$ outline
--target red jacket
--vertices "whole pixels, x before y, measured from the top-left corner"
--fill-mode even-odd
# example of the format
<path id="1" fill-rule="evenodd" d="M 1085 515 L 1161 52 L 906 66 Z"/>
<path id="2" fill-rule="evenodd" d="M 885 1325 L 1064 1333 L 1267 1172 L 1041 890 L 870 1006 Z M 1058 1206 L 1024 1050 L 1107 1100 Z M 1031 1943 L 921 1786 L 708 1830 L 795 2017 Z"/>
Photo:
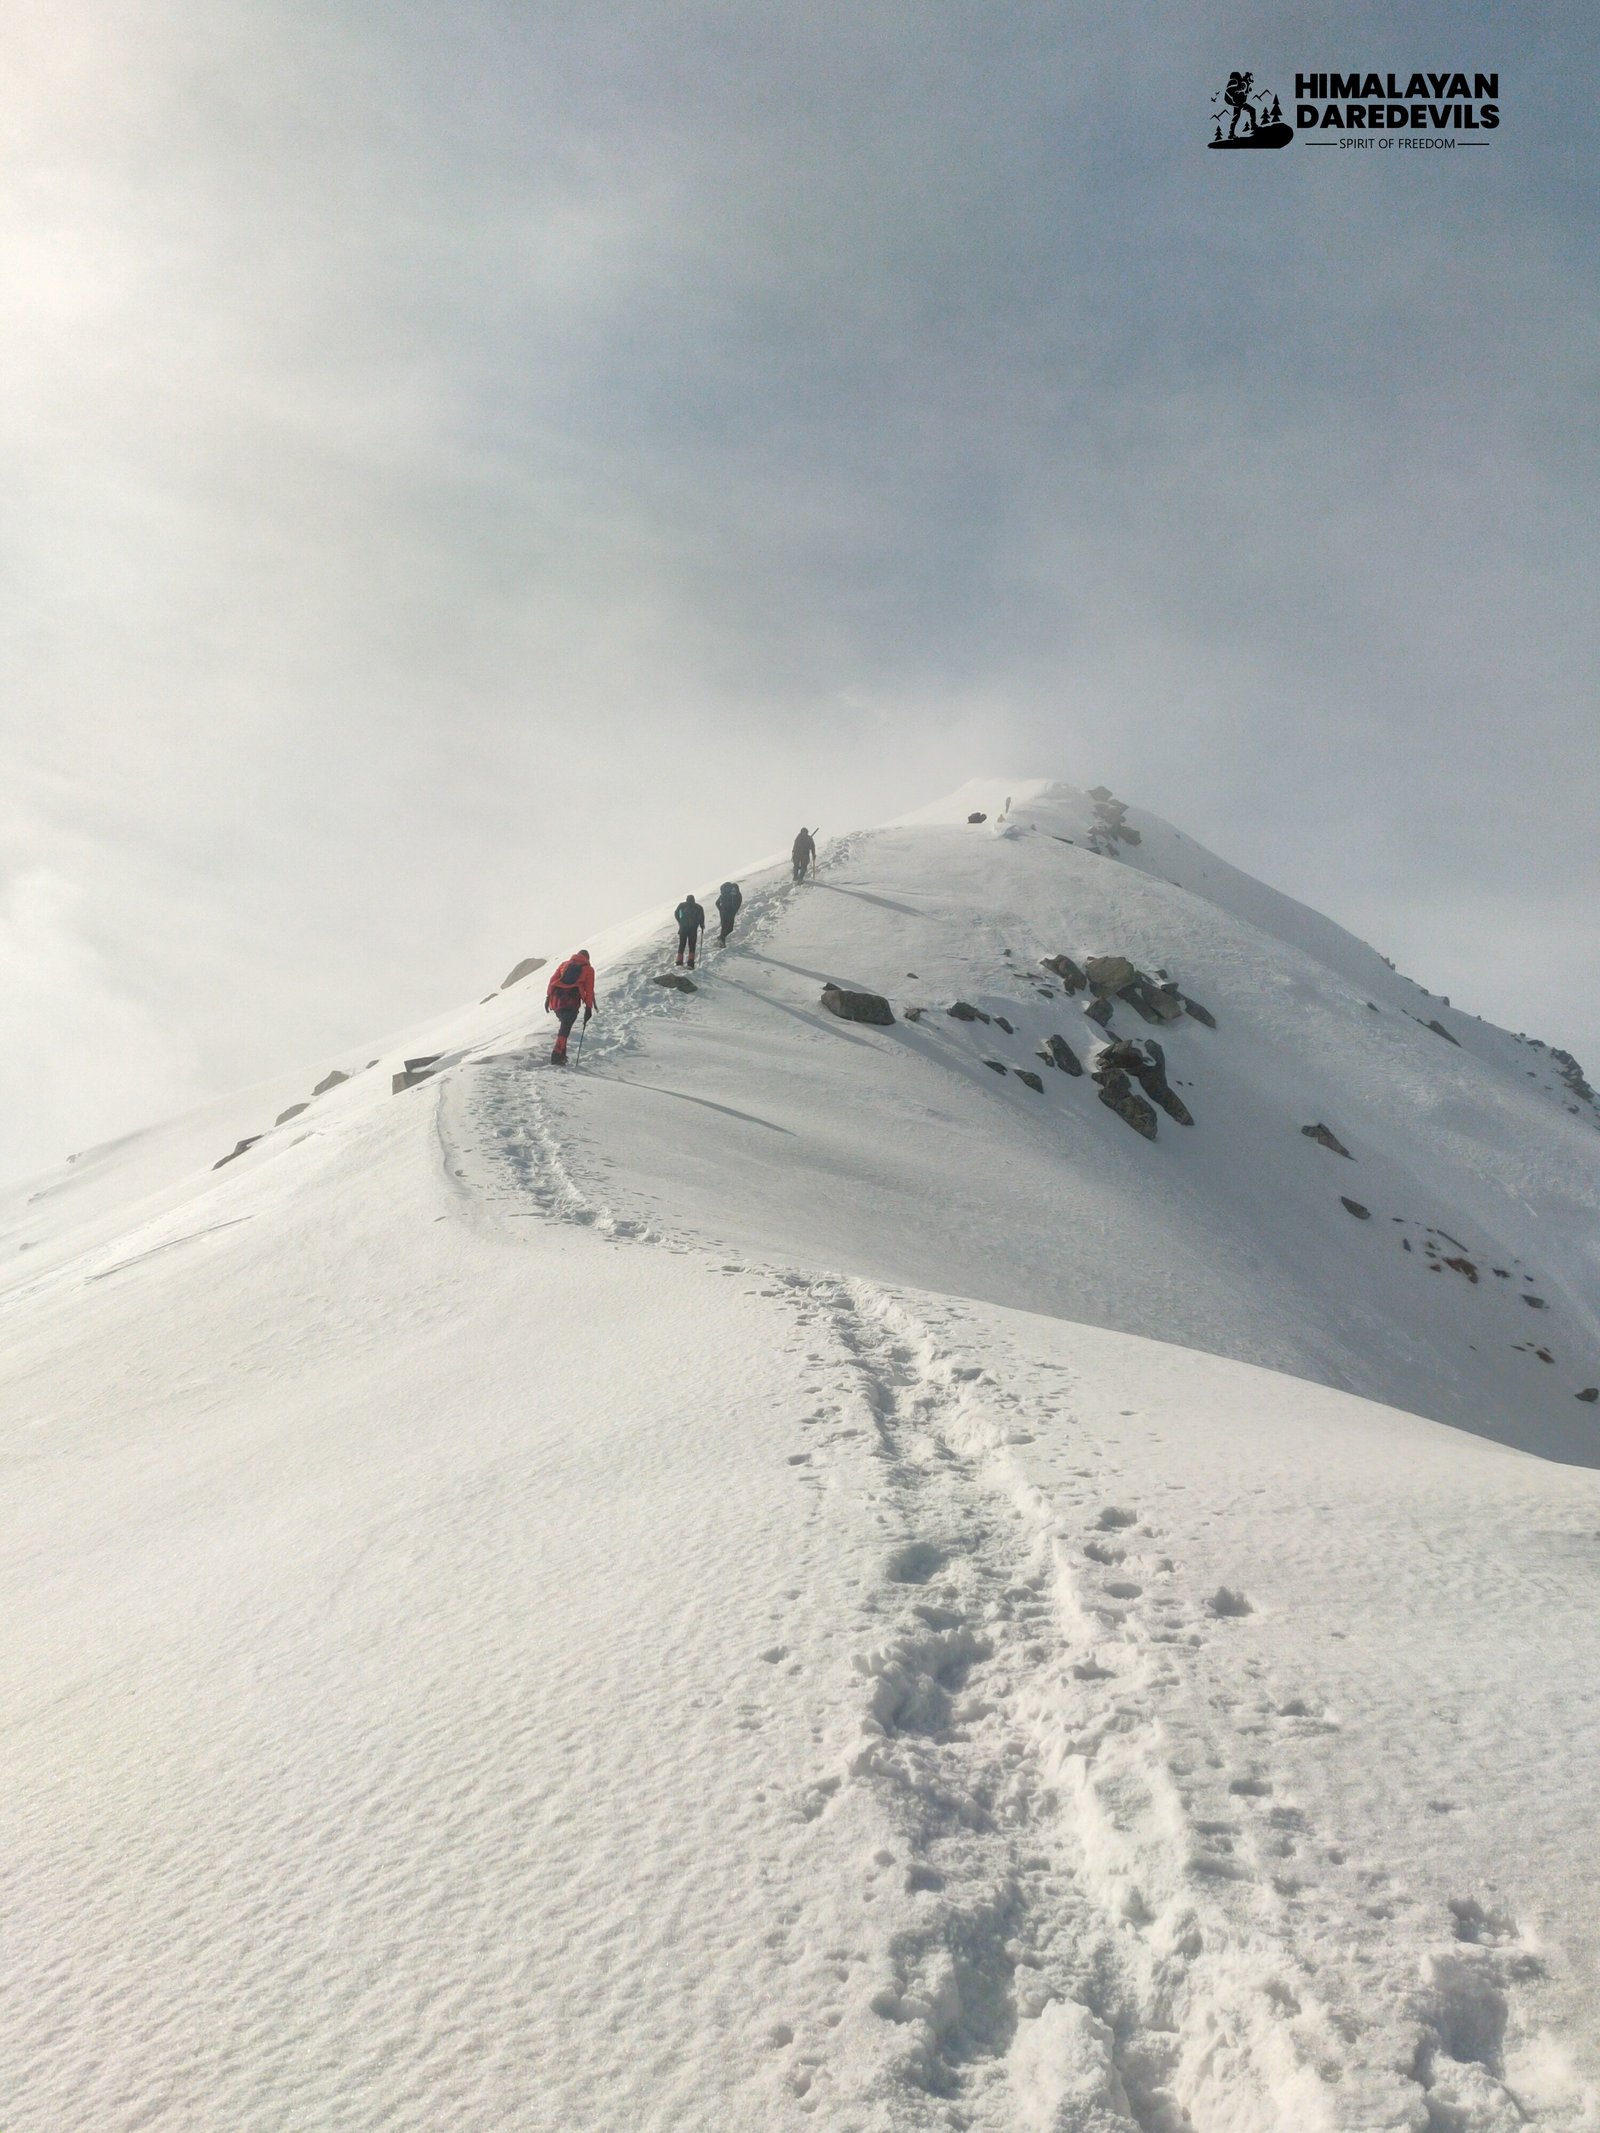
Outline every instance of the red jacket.
<path id="1" fill-rule="evenodd" d="M 557 967 L 549 982 L 546 998 L 547 1010 L 560 1013 L 565 1007 L 575 1009 L 580 1002 L 586 1010 L 592 1013 L 595 1004 L 594 969 L 585 952 L 580 951 Z"/>

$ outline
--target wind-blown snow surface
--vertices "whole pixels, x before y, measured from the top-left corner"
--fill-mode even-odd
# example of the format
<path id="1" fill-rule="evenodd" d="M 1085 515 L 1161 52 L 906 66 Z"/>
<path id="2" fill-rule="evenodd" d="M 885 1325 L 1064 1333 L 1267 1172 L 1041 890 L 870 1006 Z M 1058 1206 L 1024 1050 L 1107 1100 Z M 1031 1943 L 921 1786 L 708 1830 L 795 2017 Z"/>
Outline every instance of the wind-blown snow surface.
<path id="1" fill-rule="evenodd" d="M 213 1171 L 303 1089 L 262 1090 L 78 1162 L 1 1209 L 5 1522 L 0 2122 L 12 2133 L 97 2129 L 958 2127 L 1062 2133 L 1599 2126 L 1600 1428 L 1575 1392 L 1600 1379 L 1594 1251 L 1597 1126 L 1536 1050 L 1429 1000 L 1356 942 L 1145 818 L 1127 859 L 1086 852 L 1087 804 L 1066 788 L 1018 788 L 998 835 L 1003 787 L 830 847 L 816 884 L 756 878 L 738 936 L 689 997 L 652 986 L 660 937 L 595 941 L 602 998 L 580 1075 L 549 1072 L 531 986 L 443 1020 Z M 1218 1019 L 1159 1032 L 1196 1123 L 1147 1142 L 1032 1052 L 1052 1029 L 1085 1055 L 1099 1035 L 1037 962 L 1063 949 L 1163 966 Z M 816 1007 L 824 975 L 931 1011 L 887 1030 L 840 1025 Z M 428 1049 L 444 1068 L 393 1098 L 389 1070 Z M 1352 1149 L 1348 1163 L 1300 1134 L 1321 1119 Z M 959 995 L 1014 1029 L 934 1013 Z"/>

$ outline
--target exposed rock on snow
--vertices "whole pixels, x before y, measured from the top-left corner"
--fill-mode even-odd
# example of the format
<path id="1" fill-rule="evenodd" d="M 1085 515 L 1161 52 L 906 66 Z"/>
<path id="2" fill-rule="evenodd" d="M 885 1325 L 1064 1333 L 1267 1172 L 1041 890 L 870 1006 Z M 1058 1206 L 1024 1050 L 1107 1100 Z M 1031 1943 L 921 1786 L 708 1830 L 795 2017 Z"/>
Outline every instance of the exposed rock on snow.
<path id="1" fill-rule="evenodd" d="M 963 1000 L 956 1000 L 946 1011 L 951 1018 L 961 1021 L 969 1022 L 990 1023 L 990 1016 Z"/>
<path id="2" fill-rule="evenodd" d="M 351 1078 L 344 1070 L 334 1069 L 315 1085 L 312 1092 L 313 1097 L 319 1096 Z"/>
<path id="3" fill-rule="evenodd" d="M 1041 966 L 1060 977 L 1069 996 L 1086 988 L 1089 982 L 1086 973 L 1069 955 L 1060 954 L 1041 959 Z"/>
<path id="4" fill-rule="evenodd" d="M 220 1169 L 255 1145 L 262 1136 L 258 1134 L 241 1138 L 230 1152 L 212 1165 L 213 1169 Z"/>
<path id="5" fill-rule="evenodd" d="M 1352 1216 L 1362 1220 L 1368 1220 L 1372 1217 L 1370 1209 L 1361 1203 L 1347 1196 L 1341 1195 L 1341 1203 Z"/>
<path id="6" fill-rule="evenodd" d="M 1038 1093 L 1043 1094 L 1044 1086 L 1041 1076 L 1031 1070 L 1017 1068 L 1013 1070 L 1016 1078 Z"/>
<path id="7" fill-rule="evenodd" d="M 1207 1028 L 1215 1030 L 1218 1026 L 1214 1015 L 1190 995 L 1180 994 L 1187 1014 Z"/>
<path id="8" fill-rule="evenodd" d="M 693 979 L 677 971 L 656 973 L 651 981 L 657 985 L 689 993 L 697 992 L 698 988 Z"/>
<path id="9" fill-rule="evenodd" d="M 1127 958 L 1120 955 L 1087 957 L 1084 968 L 1089 985 L 1100 993 L 1118 992 L 1139 977 L 1136 968 Z"/>
<path id="10" fill-rule="evenodd" d="M 1043 1047 L 1039 1056 L 1046 1058 L 1055 1067 L 1071 1076 L 1081 1076 L 1084 1070 L 1081 1062 L 1072 1048 L 1063 1037 L 1056 1033 L 1051 1033 L 1045 1038 Z"/>
<path id="11" fill-rule="evenodd" d="M 1142 1136 L 1153 1141 L 1157 1136 L 1157 1118 L 1155 1110 L 1143 1097 L 1135 1092 L 1125 1072 L 1115 1069 L 1103 1072 L 1097 1066 L 1094 1077 L 1099 1084 L 1099 1100 L 1112 1109 Z"/>
<path id="12" fill-rule="evenodd" d="M 991 1070 L 1003 1076 L 1008 1072 L 1008 1068 L 1003 1062 L 992 1059 L 986 1059 L 983 1063 Z"/>
<path id="13" fill-rule="evenodd" d="M 531 956 L 521 959 L 502 982 L 500 989 L 503 991 L 520 982 L 529 975 L 545 966 L 547 959 L 540 956 Z"/>
<path id="14" fill-rule="evenodd" d="M 884 996 L 868 991 L 852 990 L 830 985 L 825 987 L 821 995 L 821 1004 L 830 1013 L 844 1020 L 878 1026 L 891 1026 L 895 1019 L 889 1001 Z"/>
<path id="15" fill-rule="evenodd" d="M 987 820 L 987 814 L 983 811 L 974 811 L 967 816 L 968 824 L 981 824 Z"/>
<path id="16" fill-rule="evenodd" d="M 1320 1122 L 1301 1127 L 1302 1134 L 1315 1141 L 1321 1146 L 1342 1157 L 1353 1160 L 1349 1150 L 1325 1124 Z"/>
<path id="17" fill-rule="evenodd" d="M 1110 999 L 1102 996 L 1097 998 L 1085 1010 L 1087 1018 L 1108 1029 L 1112 1019 L 1113 1010 Z"/>
<path id="18" fill-rule="evenodd" d="M 309 1108 L 308 1102 L 302 1101 L 291 1105 L 277 1115 L 274 1121 L 275 1125 L 280 1125 L 299 1115 Z"/>

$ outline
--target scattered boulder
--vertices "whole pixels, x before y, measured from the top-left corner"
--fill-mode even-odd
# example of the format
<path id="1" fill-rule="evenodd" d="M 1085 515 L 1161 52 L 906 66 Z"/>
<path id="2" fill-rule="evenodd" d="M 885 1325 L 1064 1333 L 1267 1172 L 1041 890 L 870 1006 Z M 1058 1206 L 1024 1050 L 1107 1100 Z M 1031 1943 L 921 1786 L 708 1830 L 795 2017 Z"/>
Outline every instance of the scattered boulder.
<path id="1" fill-rule="evenodd" d="M 969 824 L 980 824 L 987 820 L 986 812 L 976 811 L 968 814 L 967 820 Z"/>
<path id="2" fill-rule="evenodd" d="M 535 956 L 525 958 L 518 962 L 502 983 L 500 990 L 507 989 L 544 966 L 547 958 Z"/>
<path id="3" fill-rule="evenodd" d="M 1003 1076 L 1009 1071 L 1003 1062 L 992 1059 L 986 1059 L 983 1063 L 991 1070 Z"/>
<path id="4" fill-rule="evenodd" d="M 1441 1263 L 1444 1267 L 1462 1274 L 1475 1286 L 1478 1281 L 1478 1270 L 1474 1262 L 1463 1256 L 1451 1256 L 1443 1259 Z"/>
<path id="5" fill-rule="evenodd" d="M 1459 1048 L 1459 1040 L 1445 1027 L 1436 1019 L 1429 1019 L 1424 1026 L 1447 1041 Z"/>
<path id="6" fill-rule="evenodd" d="M 1534 1351 L 1539 1360 L 1547 1364 L 1553 1364 L 1554 1358 L 1551 1352 L 1541 1346 Z"/>
<path id="7" fill-rule="evenodd" d="M 1119 997 L 1129 1002 L 1147 1022 L 1158 1023 L 1172 1022 L 1182 1017 L 1185 1011 L 1183 1001 L 1174 984 L 1157 985 L 1141 974 L 1119 990 Z"/>
<path id="8" fill-rule="evenodd" d="M 1372 1217 L 1370 1209 L 1350 1197 L 1341 1195 L 1341 1203 L 1348 1212 L 1357 1219 L 1368 1220 Z"/>
<path id="9" fill-rule="evenodd" d="M 419 1074 L 435 1066 L 443 1054 L 430 1054 L 405 1059 L 403 1063 L 407 1072 Z"/>
<path id="10" fill-rule="evenodd" d="M 1044 1047 L 1039 1056 L 1046 1058 L 1058 1069 L 1072 1076 L 1081 1076 L 1083 1072 L 1082 1064 L 1065 1039 L 1053 1033 L 1046 1038 Z"/>
<path id="11" fill-rule="evenodd" d="M 1354 1160 L 1348 1149 L 1325 1124 L 1319 1122 L 1313 1125 L 1302 1126 L 1302 1134 L 1340 1156 L 1350 1160 Z"/>
<path id="12" fill-rule="evenodd" d="M 1521 1299 L 1528 1307 L 1541 1310 L 1549 1308 L 1543 1298 L 1524 1292 Z"/>
<path id="13" fill-rule="evenodd" d="M 391 1081 L 391 1093 L 400 1093 L 430 1078 L 432 1070 L 426 1069 L 414 1071 L 408 1069 L 393 1073 Z"/>
<path id="14" fill-rule="evenodd" d="M 821 1004 L 827 1011 L 844 1020 L 880 1026 L 890 1026 L 896 1020 L 886 997 L 871 992 L 850 990 L 828 984 L 821 993 Z"/>
<path id="15" fill-rule="evenodd" d="M 1112 1006 L 1109 999 L 1103 996 L 1097 998 L 1085 1011 L 1088 1018 L 1102 1027 L 1109 1027 L 1112 1017 Z"/>
<path id="16" fill-rule="evenodd" d="M 1018 1079 L 1037 1093 L 1044 1094 L 1044 1085 L 1041 1077 L 1031 1070 L 1015 1069 L 1015 1074 Z"/>
<path id="17" fill-rule="evenodd" d="M 239 1140 L 233 1150 L 213 1164 L 213 1169 L 222 1167 L 255 1145 L 262 1136 L 254 1135 Z"/>
<path id="18" fill-rule="evenodd" d="M 1088 982 L 1095 990 L 1102 993 L 1117 992 L 1134 981 L 1139 975 L 1134 965 L 1125 957 L 1119 955 L 1087 957 L 1084 967 Z"/>
<path id="19" fill-rule="evenodd" d="M 1179 997 L 1182 1001 L 1186 1013 L 1206 1027 L 1215 1030 L 1217 1026 L 1216 1020 L 1212 1013 L 1190 996 L 1180 993 Z"/>
<path id="20" fill-rule="evenodd" d="M 1014 1027 L 1008 1019 L 1001 1015 L 996 1015 L 993 1019 L 995 1025 L 1008 1035 L 1014 1034 Z"/>
<path id="21" fill-rule="evenodd" d="M 989 1023 L 990 1016 L 965 1001 L 959 1000 L 945 1010 L 950 1017 L 959 1021 Z"/>
<path id="22" fill-rule="evenodd" d="M 1060 977 L 1069 995 L 1085 989 L 1089 982 L 1086 974 L 1072 958 L 1064 954 L 1041 959 L 1041 967 Z"/>
<path id="23" fill-rule="evenodd" d="M 1600 1400 L 1600 1388 L 1594 1387 L 1588 1387 L 1578 1392 L 1574 1397 L 1581 1402 L 1593 1404 Z"/>
<path id="24" fill-rule="evenodd" d="M 675 971 L 654 974 L 652 982 L 665 987 L 689 993 L 695 993 L 698 989 L 693 980 Z"/>
<path id="25" fill-rule="evenodd" d="M 1100 1079 L 1111 1073 L 1123 1073 L 1138 1081 L 1145 1094 L 1179 1123 L 1191 1126 L 1194 1121 L 1184 1102 L 1171 1088 L 1166 1075 L 1164 1051 L 1154 1040 L 1147 1040 L 1144 1047 L 1130 1040 L 1116 1039 L 1098 1055 L 1094 1070 L 1095 1078 Z"/>
<path id="26" fill-rule="evenodd" d="M 334 1069 L 322 1080 L 316 1084 L 312 1093 L 314 1098 L 349 1079 L 349 1074 L 342 1070 Z"/>
<path id="27" fill-rule="evenodd" d="M 280 1125 L 303 1113 L 308 1107 L 308 1102 L 300 1102 L 290 1106 L 280 1113 L 274 1121 L 275 1125 Z"/>
<path id="28" fill-rule="evenodd" d="M 1126 1073 L 1113 1069 L 1100 1080 L 1099 1095 L 1101 1101 L 1114 1111 L 1137 1132 L 1149 1140 L 1155 1140 L 1157 1133 L 1157 1118 L 1155 1110 L 1143 1097 L 1134 1091 Z"/>
<path id="29" fill-rule="evenodd" d="M 1220 1617 L 1244 1617 L 1255 1611 L 1244 1593 L 1220 1585 L 1206 1604 L 1212 1615 Z"/>
<path id="30" fill-rule="evenodd" d="M 919 1022 L 924 1012 L 923 1008 L 919 1006 L 912 1006 L 904 1010 L 904 1019 L 909 1022 Z"/>

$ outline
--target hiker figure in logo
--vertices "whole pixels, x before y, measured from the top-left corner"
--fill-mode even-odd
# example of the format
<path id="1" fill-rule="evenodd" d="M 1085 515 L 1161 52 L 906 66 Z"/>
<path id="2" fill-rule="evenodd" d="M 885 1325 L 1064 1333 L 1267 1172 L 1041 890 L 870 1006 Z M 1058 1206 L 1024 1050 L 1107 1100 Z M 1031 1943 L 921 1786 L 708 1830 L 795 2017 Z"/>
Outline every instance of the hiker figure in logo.
<path id="1" fill-rule="evenodd" d="M 1224 94 L 1224 100 L 1233 112 L 1227 137 L 1230 141 L 1234 138 L 1241 114 L 1248 118 L 1251 133 L 1256 129 L 1256 116 L 1249 99 L 1253 81 L 1253 72 L 1235 72 L 1230 74 Z"/>

